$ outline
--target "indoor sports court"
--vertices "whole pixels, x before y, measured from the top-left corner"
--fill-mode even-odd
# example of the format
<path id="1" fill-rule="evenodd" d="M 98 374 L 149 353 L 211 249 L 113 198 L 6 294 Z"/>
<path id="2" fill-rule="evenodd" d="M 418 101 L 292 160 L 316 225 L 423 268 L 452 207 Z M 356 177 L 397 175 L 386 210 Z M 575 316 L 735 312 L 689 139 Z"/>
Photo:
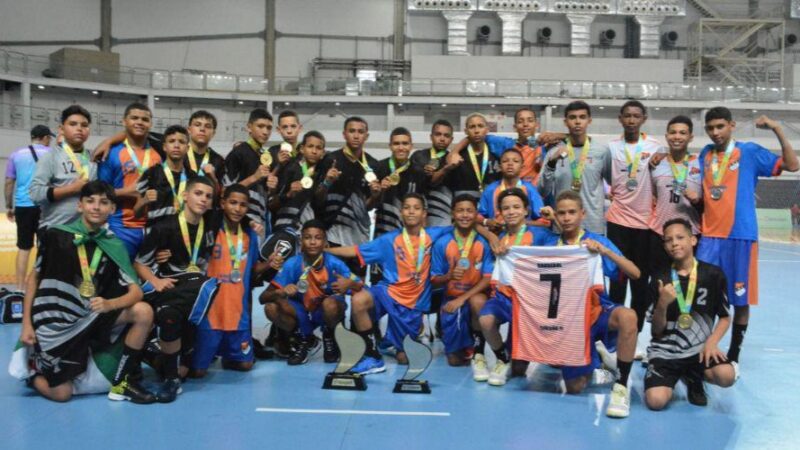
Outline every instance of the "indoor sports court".
<path id="1" fill-rule="evenodd" d="M 0 169 L 6 175 L 0 229 L 0 367 L 2 449 L 63 448 L 175 449 L 179 448 L 450 449 L 612 448 L 779 449 L 798 447 L 800 350 L 794 337 L 800 313 L 794 302 L 800 287 L 800 0 L 244 0 L 238 1 L 0 0 Z M 525 271 L 506 254 L 509 248 L 574 246 L 588 268 L 587 292 Z M 516 339 L 536 339 L 535 350 L 553 362 L 579 343 L 586 385 L 578 394 L 560 364 L 538 362 Z M 431 393 L 393 393 L 408 367 L 397 362 L 406 356 Z M 366 384 L 366 390 L 322 389 L 339 360 L 341 370 Z M 430 347 L 432 361 L 421 367 L 403 337 Z M 554 266 L 546 249 L 527 258 L 541 271 Z M 559 315 L 559 303 L 576 312 L 572 322 Z M 522 358 L 531 361 L 523 375 L 512 372 Z M 339 324 L 350 330 L 347 342 L 332 330 Z M 652 406 L 670 385 L 663 409 Z M 716 359 L 709 370 L 699 362 L 707 356 Z M 512 323 L 526 331 L 511 337 Z"/>

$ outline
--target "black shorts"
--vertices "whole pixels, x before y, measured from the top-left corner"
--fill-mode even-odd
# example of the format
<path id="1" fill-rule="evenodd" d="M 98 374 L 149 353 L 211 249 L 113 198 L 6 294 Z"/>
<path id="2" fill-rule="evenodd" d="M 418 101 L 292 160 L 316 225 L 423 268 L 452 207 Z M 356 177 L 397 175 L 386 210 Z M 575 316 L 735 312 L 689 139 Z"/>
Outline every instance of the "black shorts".
<path id="1" fill-rule="evenodd" d="M 37 205 L 32 207 L 16 207 L 14 210 L 17 234 L 17 247 L 21 250 L 30 250 L 34 244 L 34 236 L 39 226 L 40 215 L 41 211 Z"/>
<path id="2" fill-rule="evenodd" d="M 50 387 L 55 387 L 73 380 L 87 370 L 90 353 L 90 347 L 94 351 L 99 351 L 113 344 L 111 338 L 118 318 L 123 310 L 115 310 L 108 313 L 101 314 L 88 326 L 76 335 L 57 346 L 44 352 L 37 343 L 35 347 L 35 359 L 36 371 L 46 379 Z"/>
<path id="3" fill-rule="evenodd" d="M 688 357 L 677 359 L 653 359 L 648 362 L 648 366 L 644 381 L 645 390 L 655 387 L 663 387 L 674 388 L 678 381 L 685 377 L 688 378 L 702 381 L 704 376 L 705 364 L 699 362 L 699 354 Z M 721 364 L 730 364 L 727 362 L 717 363 L 712 362 L 708 368 L 714 367 Z"/>

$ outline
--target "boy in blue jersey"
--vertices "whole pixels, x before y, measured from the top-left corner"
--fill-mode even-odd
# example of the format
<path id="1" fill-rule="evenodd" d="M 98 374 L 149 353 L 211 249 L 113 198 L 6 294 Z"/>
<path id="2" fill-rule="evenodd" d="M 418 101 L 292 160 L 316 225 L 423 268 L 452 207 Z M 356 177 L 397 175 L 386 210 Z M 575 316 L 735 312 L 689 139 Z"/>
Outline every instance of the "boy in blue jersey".
<path id="1" fill-rule="evenodd" d="M 134 208 L 140 197 L 137 188 L 138 180 L 146 170 L 161 163 L 161 156 L 148 144 L 148 134 L 152 125 L 152 113 L 147 106 L 139 103 L 132 103 L 126 107 L 123 119 L 126 137 L 122 142 L 111 147 L 107 159 L 98 164 L 98 178 L 112 185 L 115 189 L 115 194 L 120 200 L 119 208 L 109 220 L 109 227 L 124 243 L 132 260 L 134 259 L 143 239 L 146 220 L 144 216 L 137 217 Z"/>
<path id="2" fill-rule="evenodd" d="M 697 259 L 720 267 L 725 274 L 728 285 L 728 298 L 734 310 L 731 344 L 727 354 L 728 360 L 738 363 L 740 349 L 749 320 L 749 306 L 758 304 L 758 231 L 755 200 L 758 177 L 778 176 L 782 171 L 796 172 L 800 169 L 797 156 L 779 124 L 765 116 L 760 117 L 754 122 L 757 128 L 772 130 L 781 145 L 781 157 L 756 143 L 736 141 L 732 136 L 736 125 L 729 109 L 722 107 L 716 107 L 709 110 L 705 117 L 706 132 L 713 143 L 706 146 L 699 155 L 703 187 L 702 237 L 697 247 Z"/>
<path id="3" fill-rule="evenodd" d="M 610 345 L 617 344 L 617 360 L 618 378 L 613 387 L 606 414 L 611 417 L 623 418 L 629 415 L 630 397 L 627 384 L 635 350 L 638 331 L 636 311 L 613 303 L 605 293 L 592 304 L 590 313 L 593 319 L 591 331 L 592 342 L 598 340 Z M 605 237 L 583 229 L 582 222 L 586 214 L 583 205 L 581 195 L 577 192 L 568 189 L 557 196 L 555 216 L 561 230 L 561 236 L 551 236 L 546 245 L 583 245 L 591 252 L 601 254 L 604 275 L 610 279 L 618 277 L 620 269 L 631 280 L 639 279 L 641 273 L 634 263 L 624 257 L 617 247 Z M 595 346 L 591 346 L 592 361 L 589 365 L 580 367 L 562 367 L 562 373 L 568 393 L 575 394 L 580 393 L 590 381 L 594 370 L 600 367 L 600 356 Z"/>
<path id="4" fill-rule="evenodd" d="M 416 193 L 409 193 L 403 199 L 401 213 L 404 225 L 402 229 L 387 233 L 374 240 L 356 246 L 333 248 L 326 250 L 337 256 L 348 258 L 358 257 L 362 265 L 379 264 L 383 274 L 382 280 L 377 284 L 356 293 L 352 298 L 352 314 L 355 331 L 361 335 L 367 344 L 366 356 L 351 370 L 363 375 L 385 371 L 385 365 L 377 349 L 376 329 L 375 325 L 382 316 L 389 314 L 388 327 L 384 338 L 397 349 L 397 359 L 400 364 L 407 364 L 402 342 L 406 335 L 417 336 L 422 324 L 422 315 L 429 309 L 431 292 L 430 276 L 431 262 L 431 249 L 435 240 L 441 236 L 452 231 L 453 227 L 423 227 L 426 216 L 424 196 Z"/>
<path id="5" fill-rule="evenodd" d="M 511 287 L 497 284 L 493 290 L 493 294 L 480 311 L 479 321 L 483 335 L 497 358 L 497 362 L 494 369 L 490 372 L 482 355 L 476 355 L 473 367 L 473 380 L 480 382 L 488 381 L 491 386 L 503 386 L 506 382 L 510 366 L 510 357 L 504 344 L 499 329 L 501 325 L 511 321 Z M 543 228 L 528 226 L 526 222 L 527 218 L 530 214 L 530 204 L 528 194 L 518 187 L 513 187 L 499 193 L 497 203 L 507 230 L 500 235 L 500 240 L 504 247 L 519 246 L 543 245 L 552 239 L 553 234 L 548 230 Z"/>
<path id="6" fill-rule="evenodd" d="M 503 229 L 503 220 L 497 205 L 498 196 L 503 192 L 513 187 L 517 187 L 526 193 L 530 207 L 527 219 L 531 221 L 540 218 L 540 210 L 545 206 L 536 188 L 530 183 L 520 178 L 521 170 L 523 166 L 523 157 L 521 152 L 514 148 L 508 148 L 500 158 L 501 179 L 487 186 L 482 194 L 478 208 L 479 216 L 478 220 L 482 220 L 482 223 L 493 231 L 498 232 Z"/>
<path id="7" fill-rule="evenodd" d="M 318 327 L 323 327 L 324 360 L 329 363 L 338 361 L 339 350 L 333 337 L 333 329 L 343 320 L 346 308 L 344 297 L 349 291 L 361 290 L 362 284 L 357 276 L 352 275 L 346 264 L 335 256 L 323 253 L 327 243 L 324 223 L 313 218 L 303 225 L 301 233 L 301 254 L 293 256 L 285 262 L 267 290 L 261 294 L 260 302 L 265 304 L 265 313 L 275 326 L 289 333 L 294 332 L 298 334 L 293 354 L 287 360 L 288 365 L 297 365 L 306 363 L 311 355 L 319 349 L 319 342 L 312 333 Z"/>
<path id="8" fill-rule="evenodd" d="M 461 194 L 454 199 L 452 207 L 452 215 L 455 226 L 453 233 L 444 235 L 435 242 L 433 249 L 431 275 L 431 282 L 435 287 L 445 287 L 445 300 L 439 312 L 440 316 L 442 337 L 449 365 L 454 366 L 468 365 L 473 353 L 482 358 L 485 344 L 478 320 L 478 314 L 487 300 L 493 266 L 494 257 L 486 240 L 477 234 L 475 227 L 477 215 L 477 203 L 474 197 L 468 194 Z"/>

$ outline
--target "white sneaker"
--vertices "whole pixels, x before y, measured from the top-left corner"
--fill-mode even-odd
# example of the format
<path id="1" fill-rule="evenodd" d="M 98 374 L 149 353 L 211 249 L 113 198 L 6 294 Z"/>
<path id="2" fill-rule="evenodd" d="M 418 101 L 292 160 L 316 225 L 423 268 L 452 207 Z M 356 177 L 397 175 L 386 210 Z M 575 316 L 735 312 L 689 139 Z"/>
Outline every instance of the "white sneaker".
<path id="1" fill-rule="evenodd" d="M 619 418 L 625 418 L 629 416 L 630 406 L 630 396 L 628 388 L 618 383 L 615 383 L 611 392 L 609 404 L 606 410 L 606 414 L 608 417 Z"/>
<path id="2" fill-rule="evenodd" d="M 618 378 L 616 374 L 608 370 L 604 369 L 594 369 L 592 377 L 592 384 L 597 385 L 601 385 L 610 384 L 616 382 Z"/>
<path id="3" fill-rule="evenodd" d="M 641 349 L 637 347 L 635 351 L 634 360 L 639 361 L 646 361 L 647 359 L 647 355 L 646 350 Z"/>
<path id="4" fill-rule="evenodd" d="M 488 383 L 493 386 L 502 386 L 506 384 L 510 367 L 510 363 L 505 363 L 499 360 L 498 360 L 494 368 L 490 374 L 488 379 Z"/>
<path id="5" fill-rule="evenodd" d="M 602 341 L 595 341 L 595 347 L 602 362 L 606 369 L 613 371 L 617 371 L 617 357 L 616 353 L 610 353 Z"/>
<path id="6" fill-rule="evenodd" d="M 478 353 L 473 356 L 472 363 L 473 379 L 477 382 L 484 382 L 490 379 L 490 374 L 485 358 L 483 354 Z"/>
<path id="7" fill-rule="evenodd" d="M 734 382 L 736 382 L 739 380 L 740 376 L 740 369 L 738 363 L 739 362 L 731 361 L 731 365 L 733 366 L 734 372 Z"/>

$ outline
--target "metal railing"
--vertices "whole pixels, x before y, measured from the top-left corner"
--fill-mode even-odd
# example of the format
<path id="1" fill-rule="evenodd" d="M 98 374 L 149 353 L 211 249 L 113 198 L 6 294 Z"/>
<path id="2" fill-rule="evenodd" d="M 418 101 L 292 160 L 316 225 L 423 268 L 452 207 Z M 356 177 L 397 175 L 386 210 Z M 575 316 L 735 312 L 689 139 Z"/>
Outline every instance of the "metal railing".
<path id="1" fill-rule="evenodd" d="M 64 71 L 81 74 L 71 79 L 118 85 L 139 87 L 148 89 L 212 91 L 289 95 L 370 96 L 456 96 L 463 97 L 616 99 L 633 98 L 649 100 L 670 100 L 724 102 L 784 103 L 800 100 L 800 91 L 771 85 L 739 86 L 689 82 L 671 83 L 584 81 L 559 81 L 512 79 L 419 79 L 408 80 L 392 79 L 365 80 L 329 77 L 303 78 L 277 77 L 274 81 L 271 93 L 269 80 L 259 76 L 190 71 L 175 71 L 122 67 L 117 71 L 82 67 L 80 71 Z M 36 56 L 0 49 L 0 72 L 35 77 L 52 76 L 49 57 Z"/>

